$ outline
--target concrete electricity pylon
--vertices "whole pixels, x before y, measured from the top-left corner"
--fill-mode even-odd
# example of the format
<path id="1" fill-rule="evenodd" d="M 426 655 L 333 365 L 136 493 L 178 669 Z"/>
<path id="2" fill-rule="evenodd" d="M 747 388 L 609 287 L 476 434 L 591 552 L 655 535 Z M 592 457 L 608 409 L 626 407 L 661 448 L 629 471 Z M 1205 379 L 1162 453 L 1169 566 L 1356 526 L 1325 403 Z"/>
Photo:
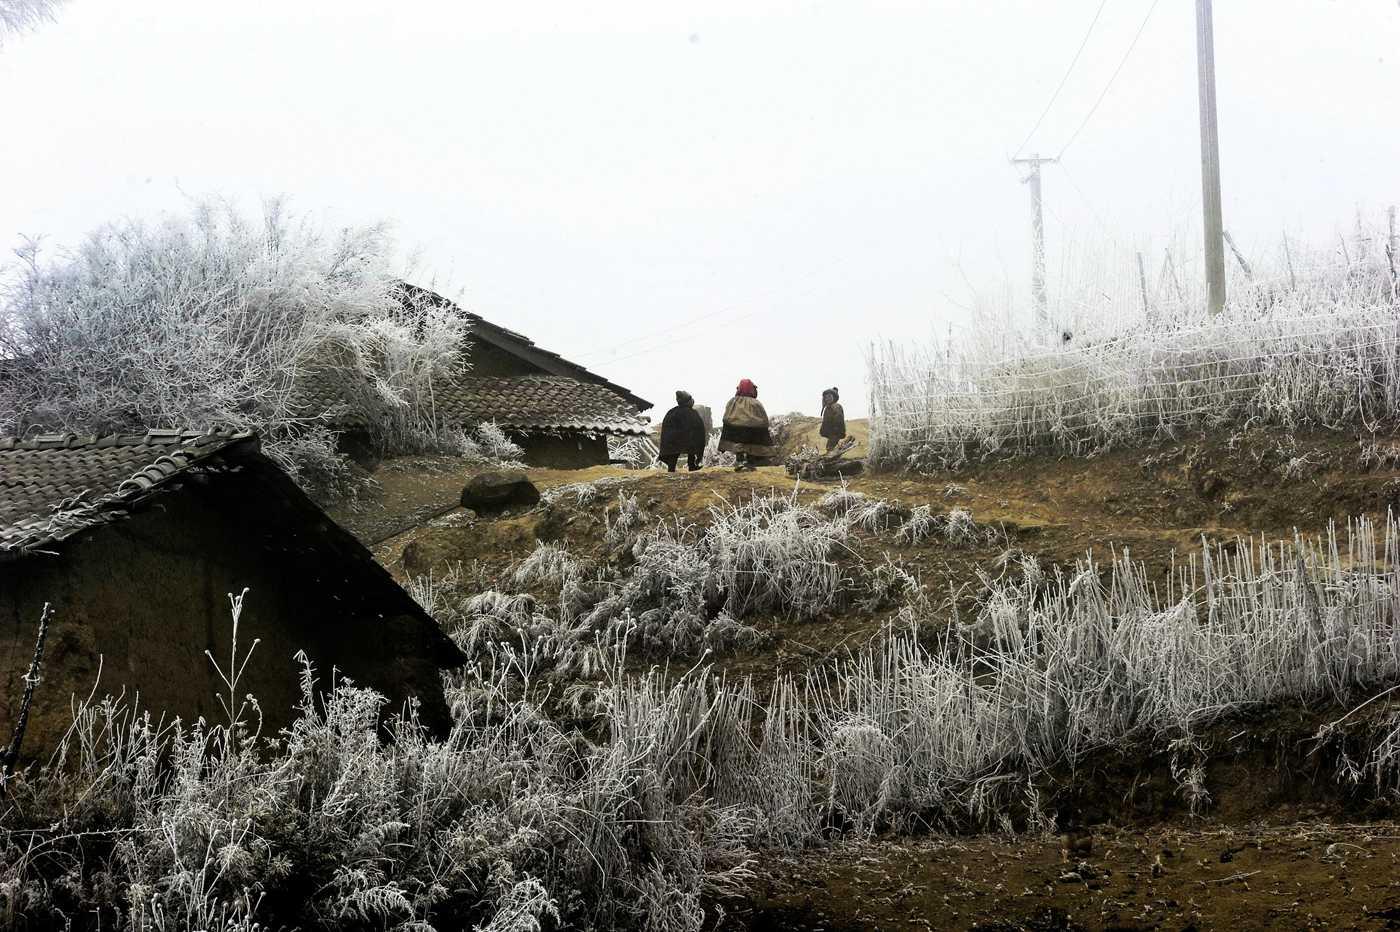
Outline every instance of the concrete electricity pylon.
<path id="1" fill-rule="evenodd" d="M 1199 98 L 1205 257 L 1208 287 L 1208 307 L 1211 314 L 1218 314 L 1225 308 L 1226 296 L 1223 217 L 1222 213 L 1214 53 L 1212 0 L 1196 0 Z"/>
<path id="2" fill-rule="evenodd" d="M 1038 327 L 1042 330 L 1048 329 L 1049 321 L 1046 288 L 1046 272 L 1042 194 L 1041 164 L 1055 163 L 1057 158 L 1041 158 L 1037 154 L 1027 158 L 1012 158 L 1013 165 L 1030 165 L 1030 174 L 1021 182 L 1029 185 L 1032 201 L 1033 261 L 1032 274 L 1032 290 Z"/>

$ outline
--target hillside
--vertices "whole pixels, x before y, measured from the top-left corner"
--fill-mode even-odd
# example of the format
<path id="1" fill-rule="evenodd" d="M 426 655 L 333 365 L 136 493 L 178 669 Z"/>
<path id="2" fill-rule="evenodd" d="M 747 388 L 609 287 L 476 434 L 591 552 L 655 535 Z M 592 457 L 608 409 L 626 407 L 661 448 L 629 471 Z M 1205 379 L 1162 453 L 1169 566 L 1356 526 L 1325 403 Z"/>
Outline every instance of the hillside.
<path id="1" fill-rule="evenodd" d="M 841 498 L 831 484 L 794 482 L 775 466 L 744 474 L 716 468 L 693 474 L 599 468 L 578 472 L 530 471 L 547 500 L 539 507 L 490 521 L 455 506 L 466 475 L 448 458 L 389 462 L 375 474 L 378 490 L 336 516 L 372 544 L 380 561 L 405 583 L 448 580 L 442 602 L 481 591 L 523 592 L 547 606 L 577 578 L 616 590 L 637 573 L 634 541 L 694 525 L 674 540 L 699 540 L 704 528 L 724 526 L 753 502 L 784 501 L 815 516 L 883 501 L 869 521 L 850 521 L 829 555 L 839 584 L 830 598 L 808 613 L 777 603 L 738 618 L 753 631 L 732 642 L 707 640 L 703 661 L 736 682 L 749 677 L 762 697 L 772 687 L 855 675 L 844 659 L 874 649 L 915 617 L 914 637 L 933 653 L 947 649 L 938 632 L 985 624 L 993 605 L 1035 577 L 1077 579 L 1087 558 L 1108 592 L 1121 586 L 1113 560 L 1141 562 L 1144 585 L 1164 594 L 1206 553 L 1221 561 L 1251 551 L 1248 539 L 1290 541 L 1366 515 L 1381 525 L 1400 494 L 1400 446 L 1387 438 L 1284 434 L 1260 430 L 1073 459 L 1045 457 L 996 461 L 929 475 L 870 474 L 851 480 Z M 896 927 L 1001 929 L 1391 927 L 1400 910 L 1390 875 L 1400 831 L 1390 824 L 1390 772 L 1375 750 L 1398 711 L 1389 694 L 1348 715 L 1386 683 L 1339 695 L 1191 712 L 1189 741 L 1143 735 L 1086 752 L 1012 786 L 977 783 L 1004 803 L 987 824 L 959 805 L 918 815 L 913 838 L 890 811 L 866 831 L 827 831 L 822 846 L 764 857 L 743 894 L 725 901 L 731 928 L 859 930 Z M 646 639 L 635 643 L 627 667 L 636 674 L 661 661 L 678 670 L 702 660 L 698 653 L 658 653 Z M 580 576 L 519 573 L 544 552 L 568 555 Z M 930 537 L 901 538 L 920 505 L 942 522 Z M 1343 778 L 1350 765 L 1369 775 L 1359 783 Z"/>

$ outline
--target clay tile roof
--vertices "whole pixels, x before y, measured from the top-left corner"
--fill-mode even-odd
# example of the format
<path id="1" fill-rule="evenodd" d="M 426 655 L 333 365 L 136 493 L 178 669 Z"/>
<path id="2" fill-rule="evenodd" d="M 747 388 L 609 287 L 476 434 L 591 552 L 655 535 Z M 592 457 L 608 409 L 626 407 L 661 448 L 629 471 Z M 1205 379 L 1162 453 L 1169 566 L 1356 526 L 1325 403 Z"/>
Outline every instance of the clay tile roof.
<path id="1" fill-rule="evenodd" d="M 470 324 L 473 335 L 534 364 L 549 374 L 567 377 L 604 386 L 623 398 L 639 410 L 648 410 L 653 407 L 652 403 L 636 395 L 624 387 L 615 383 L 556 352 L 541 347 L 525 335 L 493 323 L 474 313 L 462 310 Z M 460 309 L 455 302 L 431 290 L 402 281 L 400 287 L 406 304 L 419 309 L 435 305 Z"/>
<path id="2" fill-rule="evenodd" d="M 444 425 L 470 427 L 492 421 L 502 428 L 530 431 L 581 431 L 604 434 L 642 435 L 648 432 L 648 420 L 640 414 L 636 406 L 606 386 L 564 376 L 542 375 L 491 377 L 476 377 L 466 374 L 433 383 L 434 413 Z M 301 401 L 309 411 L 336 411 L 329 422 L 339 428 L 367 427 L 369 414 L 346 401 L 337 370 L 325 367 L 303 382 Z"/>
<path id="3" fill-rule="evenodd" d="M 606 387 L 566 377 L 533 375 L 509 377 L 460 377 L 434 392 L 439 415 L 461 424 L 477 424 L 490 421 L 501 427 L 528 430 L 558 429 L 621 434 L 646 434 L 648 423 L 634 407 Z"/>
<path id="4" fill-rule="evenodd" d="M 257 442 L 248 432 L 215 431 L 151 430 L 141 434 L 98 437 L 69 434 L 47 434 L 24 439 L 0 438 L 0 556 L 44 548 L 83 530 L 121 516 L 127 507 L 184 473 L 211 463 L 226 449 L 236 444 Z"/>

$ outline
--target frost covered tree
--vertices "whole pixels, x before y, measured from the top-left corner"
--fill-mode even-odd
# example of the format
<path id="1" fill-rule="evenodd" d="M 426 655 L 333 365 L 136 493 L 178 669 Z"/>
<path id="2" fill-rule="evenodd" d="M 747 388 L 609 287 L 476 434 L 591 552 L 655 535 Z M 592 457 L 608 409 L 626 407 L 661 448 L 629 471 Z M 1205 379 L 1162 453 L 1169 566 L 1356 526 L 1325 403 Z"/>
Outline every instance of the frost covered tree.
<path id="1" fill-rule="evenodd" d="M 57 8 L 63 4 L 66 0 L 0 0 L 0 46 L 9 37 L 37 28 L 42 23 L 52 21 L 55 17 Z"/>
<path id="2" fill-rule="evenodd" d="M 32 240 L 17 251 L 20 261 L 0 293 L 0 434 L 25 434 L 41 430 L 95 433 L 174 427 L 258 429 L 266 451 L 302 480 L 312 485 L 334 481 L 344 471 L 326 415 L 305 401 L 304 380 L 330 365 L 348 401 L 372 411 L 378 442 L 388 451 L 432 436 L 431 383 L 463 366 L 464 313 L 454 305 L 413 306 L 392 269 L 393 244 L 384 227 L 347 228 L 330 237 L 274 200 L 253 223 L 224 202 L 203 202 L 189 216 L 169 217 L 152 225 L 129 219 L 99 227 L 74 252 L 46 261 Z"/>

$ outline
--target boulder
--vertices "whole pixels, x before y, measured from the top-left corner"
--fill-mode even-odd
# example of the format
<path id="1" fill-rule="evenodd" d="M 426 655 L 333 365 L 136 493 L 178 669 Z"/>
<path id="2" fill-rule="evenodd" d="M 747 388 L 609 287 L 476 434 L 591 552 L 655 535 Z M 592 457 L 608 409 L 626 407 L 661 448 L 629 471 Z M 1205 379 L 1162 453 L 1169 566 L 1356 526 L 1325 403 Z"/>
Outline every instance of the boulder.
<path id="1" fill-rule="evenodd" d="M 461 505 L 483 516 L 499 515 L 512 508 L 531 507 L 541 500 L 540 492 L 523 471 L 489 471 L 474 476 L 463 489 L 460 501 Z"/>

